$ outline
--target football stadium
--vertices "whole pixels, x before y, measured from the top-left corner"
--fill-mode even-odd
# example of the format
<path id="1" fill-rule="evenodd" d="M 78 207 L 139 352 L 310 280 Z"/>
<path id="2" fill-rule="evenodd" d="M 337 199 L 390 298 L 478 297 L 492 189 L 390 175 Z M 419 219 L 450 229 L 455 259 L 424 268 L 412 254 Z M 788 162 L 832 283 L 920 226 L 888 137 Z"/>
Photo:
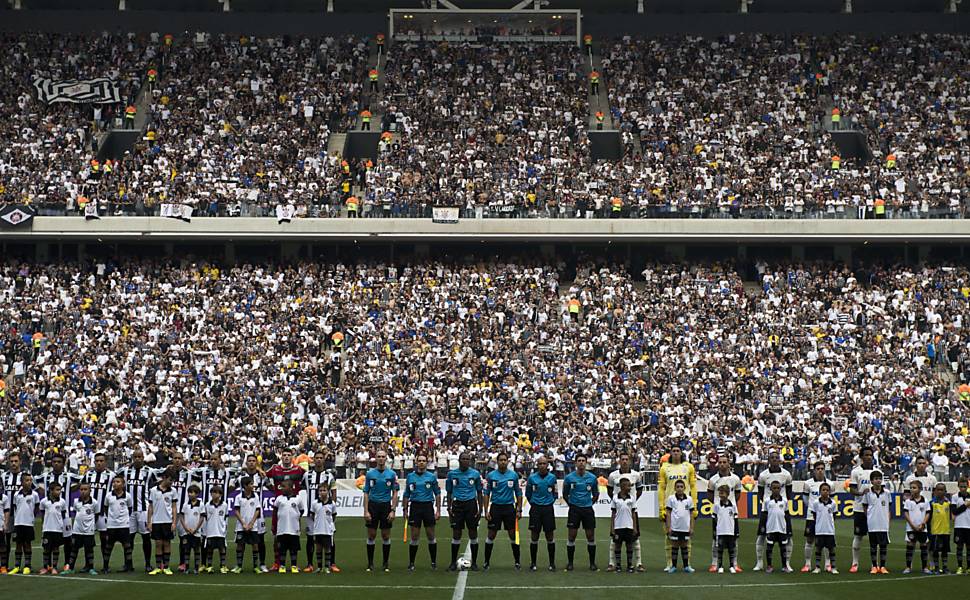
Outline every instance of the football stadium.
<path id="1" fill-rule="evenodd" d="M 672 599 L 969 597 L 970 582 L 970 0 L 0 0 L 0 591 L 4 598 L 372 598 L 593 600 L 650 595 Z"/>

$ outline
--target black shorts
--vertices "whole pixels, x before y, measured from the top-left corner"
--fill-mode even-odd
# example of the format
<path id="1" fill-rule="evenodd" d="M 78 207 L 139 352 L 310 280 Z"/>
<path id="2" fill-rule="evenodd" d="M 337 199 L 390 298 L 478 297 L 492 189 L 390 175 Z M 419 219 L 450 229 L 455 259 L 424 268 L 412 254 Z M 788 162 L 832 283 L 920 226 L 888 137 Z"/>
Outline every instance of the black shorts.
<path id="1" fill-rule="evenodd" d="M 634 529 L 626 528 L 621 529 L 616 529 L 614 532 L 613 540 L 615 544 L 632 543 L 636 538 L 636 533 Z"/>
<path id="2" fill-rule="evenodd" d="M 205 544 L 206 550 L 221 550 L 226 548 L 226 541 L 224 537 L 206 537 Z"/>
<path id="3" fill-rule="evenodd" d="M 131 535 L 129 528 L 111 528 L 107 530 L 107 540 L 109 545 L 114 545 L 115 543 L 128 544 L 130 539 Z"/>
<path id="4" fill-rule="evenodd" d="M 867 516 L 864 510 L 859 512 L 855 512 L 853 516 L 854 530 L 854 536 L 864 536 L 868 534 Z M 857 502 L 856 507 L 860 509 L 862 505 Z"/>
<path id="5" fill-rule="evenodd" d="M 50 551 L 63 545 L 64 540 L 63 533 L 59 532 L 43 532 L 42 537 L 42 548 L 46 551 Z"/>
<path id="6" fill-rule="evenodd" d="M 933 535 L 932 544 L 931 549 L 935 552 L 950 552 L 950 534 L 945 535 Z"/>
<path id="7" fill-rule="evenodd" d="M 885 546 L 889 544 L 889 536 L 888 532 L 868 532 L 868 535 L 870 546 Z"/>
<path id="8" fill-rule="evenodd" d="M 193 535 L 187 535 L 181 537 L 180 541 L 185 545 L 188 550 L 196 549 L 197 550 L 201 548 L 202 540 L 201 536 Z"/>
<path id="9" fill-rule="evenodd" d="M 593 507 L 578 507 L 570 506 L 567 515 L 567 529 L 577 529 L 581 528 L 588 531 L 595 529 L 596 523 L 595 515 Z"/>
<path id="10" fill-rule="evenodd" d="M 300 535 L 293 535 L 283 534 L 276 537 L 280 552 L 299 552 L 300 548 Z"/>
<path id="11" fill-rule="evenodd" d="M 95 535 L 85 535 L 75 534 L 71 536 L 74 550 L 89 549 L 93 549 L 95 546 Z"/>
<path id="12" fill-rule="evenodd" d="M 555 511 L 553 505 L 531 505 L 530 509 L 528 530 L 538 532 L 554 532 L 556 528 Z"/>
<path id="13" fill-rule="evenodd" d="M 34 526 L 14 526 L 14 535 L 17 543 L 27 543 L 32 542 L 35 538 Z"/>
<path id="14" fill-rule="evenodd" d="M 773 543 L 786 543 L 791 538 L 787 533 L 781 532 L 771 532 L 766 534 L 766 541 Z"/>
<path id="15" fill-rule="evenodd" d="M 392 528 L 392 523 L 390 519 L 391 509 L 390 503 L 378 502 L 370 502 L 368 508 L 371 518 L 370 520 L 365 522 L 366 529 L 376 529 L 387 530 Z"/>
<path id="16" fill-rule="evenodd" d="M 314 544 L 322 546 L 325 548 L 331 547 L 333 542 L 333 535 L 327 534 L 317 534 L 312 536 L 308 536 L 313 539 L 312 540 Z"/>
<path id="17" fill-rule="evenodd" d="M 682 542 L 689 541 L 691 537 L 690 532 L 676 531 L 670 531 L 668 534 L 669 540 L 676 542 Z"/>
<path id="18" fill-rule="evenodd" d="M 805 524 L 804 535 L 807 538 L 815 538 L 815 520 L 806 520 Z"/>
<path id="19" fill-rule="evenodd" d="M 815 535 L 815 548 L 822 548 L 832 550 L 834 550 L 836 546 L 836 541 L 834 535 Z"/>
<path id="20" fill-rule="evenodd" d="M 237 533 L 237 544 L 252 545 L 258 545 L 262 540 L 263 534 L 252 531 L 247 531 L 239 530 Z"/>
<path id="21" fill-rule="evenodd" d="M 477 529 L 481 517 L 479 504 L 477 499 L 462 501 L 452 501 L 449 517 L 452 529 L 459 530 L 466 528 L 469 530 Z"/>
<path id="22" fill-rule="evenodd" d="M 432 502 L 410 502 L 407 522 L 412 527 L 432 527 L 436 524 L 434 506 Z"/>
<path id="23" fill-rule="evenodd" d="M 757 531 L 758 536 L 766 536 L 767 516 L 767 512 L 762 511 L 759 516 L 758 526 Z"/>
<path id="24" fill-rule="evenodd" d="M 489 507 L 490 517 L 487 527 L 489 530 L 496 531 L 504 529 L 507 531 L 514 531 L 516 524 L 516 512 L 515 505 L 509 504 L 493 504 Z"/>
<path id="25" fill-rule="evenodd" d="M 719 535 L 716 540 L 718 548 L 721 548 L 730 550 L 736 548 L 737 537 L 732 535 Z"/>
<path id="26" fill-rule="evenodd" d="M 953 532 L 953 536 L 955 544 L 959 546 L 965 546 L 970 545 L 970 528 L 954 528 Z"/>
<path id="27" fill-rule="evenodd" d="M 170 541 L 175 537 L 171 523 L 153 523 L 151 531 L 151 539 L 158 541 Z"/>
<path id="28" fill-rule="evenodd" d="M 906 539 L 909 544 L 913 544 L 926 545 L 928 540 L 928 535 L 926 531 L 910 531 L 906 533 Z"/>

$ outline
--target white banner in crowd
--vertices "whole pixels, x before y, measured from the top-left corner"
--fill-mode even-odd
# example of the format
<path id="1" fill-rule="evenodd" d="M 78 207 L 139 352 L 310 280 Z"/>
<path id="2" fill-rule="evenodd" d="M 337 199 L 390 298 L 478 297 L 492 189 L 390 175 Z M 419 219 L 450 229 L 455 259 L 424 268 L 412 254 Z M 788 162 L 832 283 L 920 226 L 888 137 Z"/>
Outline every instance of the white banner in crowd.
<path id="1" fill-rule="evenodd" d="M 160 216 L 170 218 L 175 218 L 186 222 L 190 222 L 193 211 L 193 207 L 187 204 L 167 203 L 162 203 L 160 206 Z"/>
<path id="2" fill-rule="evenodd" d="M 432 219 L 434 223 L 439 223 L 454 224 L 459 222 L 459 207 L 432 207 Z"/>

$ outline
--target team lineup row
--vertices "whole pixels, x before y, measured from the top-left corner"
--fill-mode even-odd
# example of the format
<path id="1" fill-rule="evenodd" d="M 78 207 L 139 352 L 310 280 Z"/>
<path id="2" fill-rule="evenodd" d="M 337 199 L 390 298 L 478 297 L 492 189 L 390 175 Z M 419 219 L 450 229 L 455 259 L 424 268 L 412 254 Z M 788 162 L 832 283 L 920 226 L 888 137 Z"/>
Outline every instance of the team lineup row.
<path id="1" fill-rule="evenodd" d="M 51 471 L 35 480 L 30 474 L 9 469 L 3 476 L 0 548 L 5 557 L 2 571 L 7 572 L 11 541 L 16 541 L 14 574 L 31 574 L 34 521 L 39 511 L 42 523 L 44 574 L 57 574 L 61 547 L 67 561 L 60 573 L 72 574 L 84 549 L 84 571 L 94 575 L 94 538 L 99 537 L 105 573 L 115 545 L 123 546 L 126 573 L 134 571 L 132 555 L 136 534 L 142 537 L 146 572 L 171 576 L 170 557 L 174 536 L 179 536 L 179 571 L 213 573 L 217 554 L 221 573 L 231 572 L 226 559 L 229 516 L 235 515 L 236 564 L 232 572 L 241 573 L 246 546 L 251 547 L 253 570 L 267 573 L 262 487 L 274 490 L 272 528 L 276 573 L 296 573 L 302 531 L 307 534 L 307 562 L 304 572 L 334 572 L 336 495 L 334 476 L 322 467 L 324 451 L 309 472 L 292 465 L 292 453 L 284 452 L 283 462 L 266 471 L 256 467 L 256 456 L 234 475 L 219 465 L 190 470 L 177 464 L 158 470 L 147 468 L 138 452 L 132 465 L 116 473 L 105 470 L 102 455 L 91 472 L 80 475 L 64 472 L 63 458 L 56 457 Z M 466 568 L 478 570 L 478 526 L 483 515 L 488 525 L 482 570 L 489 570 L 495 540 L 501 530 L 508 532 L 516 571 L 521 568 L 518 524 L 523 515 L 523 497 L 529 501 L 530 569 L 536 571 L 540 535 L 545 534 L 551 572 L 556 570 L 555 515 L 553 505 L 559 498 L 556 478 L 544 456 L 522 486 L 505 453 L 498 454 L 497 467 L 484 476 L 472 466 L 467 452 L 446 478 L 445 494 L 452 533 L 450 571 Z M 951 535 L 956 546 L 958 573 L 970 572 L 963 559 L 970 543 L 970 497 L 964 477 L 952 497 L 929 475 L 912 475 L 903 505 L 906 530 L 906 573 L 911 572 L 915 550 L 920 549 L 923 573 L 947 573 Z M 661 469 L 660 514 L 669 559 L 665 572 L 676 573 L 679 555 L 684 572 L 691 573 L 690 550 L 698 510 L 696 474 L 676 447 Z M 855 512 L 851 572 L 858 571 L 861 540 L 868 536 L 872 574 L 885 574 L 892 500 L 869 449 L 863 449 L 848 486 L 862 509 Z M 790 500 L 794 498 L 790 473 L 781 467 L 779 454 L 773 453 L 758 480 L 761 502 L 755 570 L 773 571 L 773 548 L 778 545 L 782 572 L 791 572 L 793 528 Z M 638 499 L 643 490 L 638 473 L 629 468 L 630 455 L 622 454 L 619 468 L 609 475 L 607 490 L 611 509 L 609 570 L 621 571 L 624 545 L 628 572 L 645 571 L 640 559 Z M 826 481 L 823 463 L 818 463 L 803 490 L 806 503 L 804 572 L 836 571 L 834 484 Z M 432 569 L 437 563 L 436 523 L 440 519 L 443 498 L 436 475 L 427 469 L 427 457 L 420 454 L 400 496 L 405 521 L 410 528 L 409 570 L 414 570 L 421 530 L 425 530 Z M 741 572 L 737 557 L 740 481 L 725 458 L 707 484 L 713 500 L 711 572 Z M 386 466 L 387 454 L 380 450 L 363 483 L 368 569 L 373 572 L 377 535 L 382 536 L 383 570 L 389 572 L 390 536 L 401 490 L 397 475 Z M 580 454 L 575 469 L 563 481 L 561 496 L 568 506 L 566 571 L 574 570 L 575 543 L 580 529 L 585 532 L 590 570 L 597 571 L 594 504 L 600 499 L 599 483 Z M 242 492 L 231 505 L 227 501 L 230 476 Z M 463 534 L 468 531 L 470 559 L 458 557 Z M 14 478 L 19 487 L 10 494 L 6 489 Z M 15 454 L 8 467 L 20 468 Z"/>

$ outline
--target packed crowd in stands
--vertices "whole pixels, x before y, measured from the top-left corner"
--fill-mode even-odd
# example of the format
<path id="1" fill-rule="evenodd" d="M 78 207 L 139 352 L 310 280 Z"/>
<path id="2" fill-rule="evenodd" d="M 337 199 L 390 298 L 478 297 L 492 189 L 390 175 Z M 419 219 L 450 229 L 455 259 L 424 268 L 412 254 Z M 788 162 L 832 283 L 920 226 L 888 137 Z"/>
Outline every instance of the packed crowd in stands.
<path id="1" fill-rule="evenodd" d="M 97 151 L 97 134 L 116 117 L 120 117 L 125 107 L 136 95 L 146 77 L 147 67 L 156 55 L 158 48 L 133 35 L 54 35 L 35 33 L 2 33 L 0 37 L 0 51 L 4 58 L 0 66 L 0 75 L 5 83 L 0 90 L 0 128 L 4 142 L 0 148 L 0 203 L 30 201 L 40 205 L 67 206 L 80 194 L 88 161 Z M 93 79 L 108 76 L 117 82 L 122 103 L 91 106 L 68 103 L 45 104 L 38 100 L 34 88 L 34 78 L 59 80 Z"/>
<path id="2" fill-rule="evenodd" d="M 961 70 L 969 48 L 967 36 L 791 37 L 745 34 L 716 39 L 687 37 L 605 40 L 599 46 L 612 120 L 621 126 L 625 156 L 619 161 L 593 161 L 586 127 L 590 120 L 588 66 L 584 49 L 565 44 L 398 43 L 388 47 L 379 91 L 367 84 L 372 38 L 255 38 L 211 35 L 203 45 L 190 33 L 167 44 L 156 37 L 7 35 L 0 40 L 7 80 L 0 102 L 7 143 L 0 152 L 0 202 L 31 202 L 47 213 L 77 214 L 81 195 L 103 206 L 102 213 L 153 214 L 164 201 L 191 204 L 197 215 L 270 215 L 277 204 L 293 203 L 299 216 L 344 216 L 351 196 L 360 216 L 428 216 L 432 205 L 460 206 L 464 216 L 686 216 L 923 218 L 965 216 L 970 202 L 967 115 L 970 81 Z M 109 173 L 91 177 L 93 133 L 91 107 L 41 104 L 32 94 L 31 78 L 112 76 L 120 81 L 126 103 L 139 90 L 150 67 L 160 74 L 151 96 L 149 125 L 142 140 Z M 343 160 L 327 153 L 330 133 L 355 128 L 363 110 L 372 111 L 389 133 L 380 144 L 378 160 Z M 829 128 L 863 130 L 874 158 L 867 163 L 839 155 Z M 840 122 L 832 124 L 832 108 L 840 110 Z"/>
<path id="3" fill-rule="evenodd" d="M 616 119 L 642 150 L 628 152 L 621 164 L 598 163 L 599 177 L 615 184 L 617 192 L 647 211 L 676 211 L 694 214 L 812 214 L 823 218 L 850 215 L 875 216 L 875 203 L 882 199 L 889 217 L 964 216 L 967 207 L 970 171 L 966 109 L 970 88 L 960 57 L 967 55 L 969 39 L 965 36 L 895 36 L 873 39 L 850 36 L 826 37 L 779 37 L 751 34 L 719 39 L 676 37 L 618 40 L 604 54 L 604 70 Z M 838 170 L 833 165 L 839 151 L 826 127 L 838 129 L 858 128 L 865 132 L 874 158 L 867 163 L 841 156 Z M 838 121 L 832 119 L 832 109 L 839 109 Z"/>
<path id="4" fill-rule="evenodd" d="M 330 448 L 332 465 L 340 475 L 355 477 L 379 448 L 388 447 L 396 468 L 407 467 L 418 450 L 430 451 L 436 466 L 451 467 L 463 449 L 474 452 L 480 464 L 488 464 L 500 449 L 511 453 L 515 466 L 529 468 L 538 455 L 550 456 L 558 472 L 569 471 L 576 452 L 589 453 L 594 465 L 632 450 L 636 466 L 647 471 L 676 443 L 703 474 L 717 455 L 726 454 L 740 472 L 758 471 L 770 448 L 781 449 L 797 476 L 816 460 L 824 461 L 833 476 L 845 476 L 860 445 L 876 446 L 878 463 L 889 472 L 906 473 L 918 456 L 946 455 L 940 479 L 950 479 L 970 468 L 970 390 L 970 344 L 963 319 L 970 317 L 970 269 L 952 266 L 846 268 L 826 263 L 756 265 L 757 284 L 745 283 L 734 263 L 687 264 L 655 263 L 632 275 L 625 264 L 582 262 L 572 271 L 563 263 L 452 260 L 445 262 L 217 266 L 201 262 L 128 259 L 119 263 L 95 260 L 84 266 L 6 262 L 0 270 L 0 374 L 0 457 L 17 448 L 39 464 L 56 449 L 67 454 L 72 468 L 89 463 L 94 452 L 105 451 L 114 463 L 127 463 L 133 450 L 141 447 L 151 462 L 164 464 L 176 450 L 198 462 L 217 452 L 229 465 L 238 465 L 248 453 L 277 457 L 286 446 L 309 452 Z"/>

